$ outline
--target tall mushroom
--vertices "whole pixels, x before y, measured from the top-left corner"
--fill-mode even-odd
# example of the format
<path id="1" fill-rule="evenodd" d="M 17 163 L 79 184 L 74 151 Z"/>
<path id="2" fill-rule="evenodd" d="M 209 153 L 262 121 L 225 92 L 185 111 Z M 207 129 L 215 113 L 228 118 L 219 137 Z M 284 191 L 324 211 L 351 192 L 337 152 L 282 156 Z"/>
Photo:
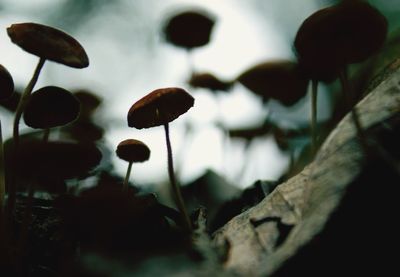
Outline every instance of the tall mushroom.
<path id="1" fill-rule="evenodd" d="M 14 90 L 14 84 L 13 79 L 11 75 L 7 69 L 4 66 L 0 65 L 0 101 L 8 98 L 13 94 Z M 4 204 L 5 190 L 5 186 L 4 153 L 2 135 L 2 131 L 1 120 L 0 121 L 0 214 Z"/>
<path id="2" fill-rule="evenodd" d="M 65 125 L 73 121 L 78 117 L 80 109 L 80 103 L 74 95 L 68 91 L 62 88 L 54 86 L 46 86 L 34 92 L 27 103 L 23 117 L 26 124 L 30 127 L 35 128 L 44 129 L 44 141 L 48 140 L 50 129 L 56 127 Z"/>
<path id="3" fill-rule="evenodd" d="M 46 60 L 50 60 L 59 63 L 76 68 L 86 68 L 89 64 L 89 60 L 85 51 L 78 41 L 69 35 L 57 29 L 47 26 L 35 23 L 20 23 L 18 24 L 13 24 L 7 28 L 7 32 L 12 42 L 16 44 L 26 51 L 40 58 L 32 78 L 25 89 L 17 108 L 14 121 L 13 130 L 13 137 L 15 141 L 15 146 L 18 147 L 19 137 L 19 122 L 26 105 L 30 97 L 32 91 L 38 79 L 41 70 Z"/>
<path id="4" fill-rule="evenodd" d="M 165 24 L 164 29 L 165 38 L 169 43 L 187 50 L 190 69 L 193 74 L 193 66 L 190 61 L 190 57 L 191 51 L 195 48 L 203 46 L 209 43 L 212 30 L 216 20 L 206 12 L 198 10 L 189 10 L 177 14 L 168 19 Z"/>
<path id="5" fill-rule="evenodd" d="M 169 123 L 188 111 L 194 104 L 194 99 L 188 92 L 181 88 L 172 87 L 154 90 L 134 104 L 133 104 L 128 113 L 127 119 L 129 127 L 134 127 L 138 129 L 154 127 L 163 125 L 165 130 L 167 150 L 168 154 L 168 171 L 171 184 L 176 199 L 176 203 L 179 210 L 181 212 L 187 229 L 191 231 L 191 223 L 182 198 L 180 189 L 176 181 L 174 173 L 172 152 L 169 134 Z"/>
<path id="6" fill-rule="evenodd" d="M 123 190 L 126 190 L 127 188 L 133 162 L 143 162 L 148 160 L 150 156 L 150 150 L 147 145 L 142 142 L 138 140 L 132 139 L 128 139 L 119 143 L 116 150 L 116 153 L 119 158 L 128 162 L 129 163 L 126 175 L 124 181 L 123 186 Z"/>
<path id="7" fill-rule="evenodd" d="M 317 11 L 305 20 L 300 27 L 295 38 L 294 44 L 299 60 L 299 62 L 305 73 L 312 82 L 312 129 L 315 130 L 316 120 L 316 112 L 317 86 L 319 81 L 330 82 L 339 77 L 349 106 L 351 101 L 347 73 L 347 65 L 362 62 L 380 50 L 386 38 L 388 26 L 386 18 L 380 12 L 365 1 L 359 0 L 343 1 L 339 4 Z M 352 115 L 361 142 L 365 147 L 365 142 L 360 122 L 355 108 L 352 108 Z M 316 135 L 314 130 L 314 142 Z"/>
<path id="8" fill-rule="evenodd" d="M 59 63 L 76 68 L 86 68 L 89 64 L 89 60 L 85 51 L 78 41 L 69 35 L 57 29 L 47 26 L 35 23 L 19 23 L 13 24 L 7 28 L 7 32 L 12 42 L 16 44 L 24 50 L 39 57 L 39 61 L 31 79 L 24 91 L 18 104 L 15 114 L 13 126 L 14 153 L 18 152 L 19 136 L 19 123 L 32 91 L 39 77 L 42 68 L 46 60 L 50 60 Z M 9 203 L 9 211 L 13 211 L 15 200 L 15 180 L 13 178 L 10 184 Z"/>

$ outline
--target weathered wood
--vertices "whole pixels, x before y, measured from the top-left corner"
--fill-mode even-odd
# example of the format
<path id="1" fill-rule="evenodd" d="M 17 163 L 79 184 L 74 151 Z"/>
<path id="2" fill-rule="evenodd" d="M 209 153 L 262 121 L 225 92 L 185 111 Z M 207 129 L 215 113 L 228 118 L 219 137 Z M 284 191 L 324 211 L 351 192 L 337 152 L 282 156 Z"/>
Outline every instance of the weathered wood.
<path id="1" fill-rule="evenodd" d="M 363 152 L 357 140 L 355 130 L 351 116 L 347 115 L 337 126 L 326 140 L 320 149 L 314 161 L 305 168 L 301 173 L 282 184 L 259 204 L 234 218 L 214 234 L 214 241 L 215 245 L 222 245 L 227 239 L 231 246 L 224 268 L 244 276 L 267 276 L 273 272 L 323 229 L 325 223 L 340 201 L 347 187 L 360 172 L 363 159 Z M 363 128 L 367 129 L 387 119 L 400 112 L 400 60 L 396 60 L 383 73 L 383 77 L 378 77 L 379 83 L 375 83 L 372 90 L 357 106 Z M 294 225 L 293 229 L 281 246 L 276 247 L 279 235 L 278 224 L 289 226 Z M 250 222 L 266 218 L 280 218 L 280 224 L 275 219 L 256 226 Z"/>

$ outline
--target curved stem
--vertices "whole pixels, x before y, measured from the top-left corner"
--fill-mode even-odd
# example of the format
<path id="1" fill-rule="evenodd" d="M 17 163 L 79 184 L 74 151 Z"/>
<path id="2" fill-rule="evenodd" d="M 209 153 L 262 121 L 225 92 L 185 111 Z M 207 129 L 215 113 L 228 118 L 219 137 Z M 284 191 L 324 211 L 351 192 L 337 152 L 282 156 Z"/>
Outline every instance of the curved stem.
<path id="1" fill-rule="evenodd" d="M 311 96 L 311 127 L 312 143 L 311 147 L 313 156 L 316 153 L 317 147 L 317 99 L 318 85 L 318 81 L 314 79 L 310 82 L 312 83 Z"/>
<path id="2" fill-rule="evenodd" d="M 351 110 L 352 117 L 359 141 L 364 152 L 365 156 L 367 156 L 368 152 L 368 146 L 364 131 L 363 131 L 362 127 L 357 110 L 355 106 L 352 107 L 352 101 L 351 92 L 348 79 L 346 67 L 340 72 L 340 79 L 342 87 L 344 93 L 346 98 L 346 102 L 348 110 Z"/>
<path id="3" fill-rule="evenodd" d="M 128 168 L 127 171 L 123 184 L 123 190 L 126 190 L 128 187 L 129 178 L 131 173 L 132 163 L 133 162 L 129 162 Z"/>
<path id="4" fill-rule="evenodd" d="M 30 81 L 24 91 L 18 104 L 15 115 L 13 129 L 13 133 L 14 147 L 16 148 L 18 147 L 19 139 L 19 122 L 22 116 L 22 114 L 29 100 L 32 91 L 38 79 L 41 70 L 46 60 L 42 58 L 41 57 L 36 67 L 33 75 Z"/>
<path id="5" fill-rule="evenodd" d="M 30 97 L 32 91 L 38 79 L 41 70 L 46 60 L 41 57 L 36 67 L 33 75 L 30 81 L 24 91 L 19 102 L 17 107 L 13 125 L 13 157 L 17 157 L 16 153 L 17 154 L 19 142 L 19 122 L 22 116 L 22 114 L 27 104 Z M 15 203 L 16 193 L 16 184 L 15 186 L 17 171 L 17 161 L 14 160 L 13 165 L 12 163 L 13 172 L 11 175 L 9 186 L 8 204 L 7 204 L 9 214 L 13 211 Z"/>
<path id="6" fill-rule="evenodd" d="M 167 122 L 164 126 L 166 138 L 167 151 L 168 155 L 168 169 L 169 177 L 173 191 L 175 195 L 175 200 L 178 208 L 182 215 L 184 224 L 186 228 L 190 231 L 192 230 L 191 223 L 186 209 L 184 203 L 181 193 L 180 189 L 176 181 L 174 173 L 173 162 L 172 150 L 170 141 L 169 132 L 169 126 Z"/>

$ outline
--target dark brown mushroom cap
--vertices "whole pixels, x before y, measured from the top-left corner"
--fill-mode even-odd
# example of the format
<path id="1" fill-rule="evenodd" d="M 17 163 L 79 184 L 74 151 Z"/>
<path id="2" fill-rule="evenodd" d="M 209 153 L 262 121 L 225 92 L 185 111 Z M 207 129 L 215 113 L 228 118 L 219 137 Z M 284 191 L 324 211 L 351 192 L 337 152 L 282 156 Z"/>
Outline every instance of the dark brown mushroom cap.
<path id="1" fill-rule="evenodd" d="M 340 4 L 320 10 L 308 17 L 300 27 L 296 36 L 294 44 L 300 63 L 304 64 L 304 68 L 308 69 L 312 78 L 332 80 L 336 72 L 347 64 L 356 63 L 363 61 L 378 51 L 382 46 L 385 40 L 387 34 L 388 24 L 386 18 L 376 9 L 364 1 L 355 0 L 353 1 L 345 1 Z"/>
<path id="2" fill-rule="evenodd" d="M 181 88 L 173 87 L 165 88 L 155 90 L 136 102 L 129 110 L 127 119 L 129 127 L 134 127 L 138 129 L 154 127 L 166 124 L 174 120 L 187 111 L 194 105 L 194 99 L 188 92 Z"/>
<path id="3" fill-rule="evenodd" d="M 101 104 L 102 103 L 102 99 L 94 93 L 88 90 L 84 89 L 81 89 L 76 91 L 72 94 L 81 102 L 81 107 L 80 118 L 88 119 L 97 109 Z"/>
<path id="4" fill-rule="evenodd" d="M 34 55 L 75 68 L 86 68 L 89 64 L 89 60 L 85 51 L 79 42 L 69 35 L 57 29 L 47 26 L 35 23 L 20 23 L 18 24 L 13 24 L 7 28 L 7 32 L 12 41 L 26 51 Z"/>
<path id="5" fill-rule="evenodd" d="M 12 77 L 8 70 L 2 65 L 0 65 L 0 100 L 6 99 L 10 97 L 13 94 L 14 90 L 14 82 Z"/>
<path id="6" fill-rule="evenodd" d="M 102 158 L 102 154 L 94 143 L 79 143 L 60 141 L 50 141 L 45 143 L 41 141 L 33 140 L 24 140 L 20 142 L 17 155 L 6 155 L 9 164 L 13 164 L 12 160 L 16 158 L 19 166 L 18 174 L 22 174 L 27 178 L 41 178 L 44 176 L 49 179 L 54 179 L 61 180 L 77 178 L 83 178 L 89 175 L 92 170 L 99 164 Z M 11 153 L 13 145 L 11 139 L 10 142 L 6 142 L 6 154 Z"/>
<path id="7" fill-rule="evenodd" d="M 212 29 L 216 21 L 209 15 L 203 12 L 197 11 L 187 11 L 174 16 L 170 19 L 169 19 L 165 25 L 164 31 L 165 35 L 167 41 L 177 46 L 189 49 L 206 45 L 209 42 Z"/>
<path id="8" fill-rule="evenodd" d="M 208 89 L 212 91 L 227 91 L 232 87 L 232 83 L 230 82 L 223 81 L 219 79 L 213 75 L 209 73 L 198 73 L 192 75 L 190 81 L 189 79 L 189 84 L 194 87 L 199 88 L 203 88 Z"/>
<path id="9" fill-rule="evenodd" d="M 132 139 L 128 139 L 119 143 L 116 150 L 116 153 L 119 158 L 128 162 L 143 162 L 148 160 L 150 156 L 150 150 L 147 145 L 142 142 L 138 140 Z"/>
<path id="10" fill-rule="evenodd" d="M 43 129 L 56 127 L 65 125 L 73 121 L 78 117 L 80 109 L 80 103 L 75 96 L 74 96 L 68 91 L 62 88 L 54 86 L 48 86 L 40 89 L 33 93 L 24 111 L 24 120 L 27 125 L 33 128 L 39 128 Z"/>
<path id="11" fill-rule="evenodd" d="M 291 61 L 268 61 L 270 62 L 265 62 L 252 67 L 241 74 L 237 79 L 237 81 L 256 94 L 261 96 L 265 102 L 271 98 L 279 101 L 283 104 L 288 106 L 292 105 L 306 95 L 308 79 L 302 77 L 298 69 L 298 64 Z"/>

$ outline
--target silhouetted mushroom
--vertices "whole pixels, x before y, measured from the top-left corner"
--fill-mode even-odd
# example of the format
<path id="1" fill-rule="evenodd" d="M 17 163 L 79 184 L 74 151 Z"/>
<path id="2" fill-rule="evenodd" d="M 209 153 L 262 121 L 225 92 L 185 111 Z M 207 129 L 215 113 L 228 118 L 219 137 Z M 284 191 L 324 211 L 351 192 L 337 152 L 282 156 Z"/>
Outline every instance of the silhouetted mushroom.
<path id="1" fill-rule="evenodd" d="M 216 21 L 208 14 L 204 12 L 200 11 L 187 11 L 178 14 L 169 19 L 165 25 L 164 30 L 166 40 L 172 44 L 176 45 L 176 46 L 185 48 L 189 50 L 196 47 L 200 47 L 205 45 L 209 42 L 212 29 Z"/>
<path id="2" fill-rule="evenodd" d="M 199 10 L 189 10 L 177 14 L 169 18 L 164 25 L 164 33 L 166 41 L 178 47 L 181 47 L 187 50 L 188 56 L 189 69 L 193 74 L 194 70 L 191 60 L 190 52 L 195 48 L 203 46 L 209 43 L 211 34 L 215 21 L 213 17 L 207 13 Z"/>
<path id="3" fill-rule="evenodd" d="M 265 62 L 252 67 L 241 74 L 237 77 L 237 81 L 256 94 L 261 96 L 264 102 L 267 102 L 270 98 L 275 99 L 287 106 L 292 105 L 305 96 L 307 89 L 307 80 L 301 76 L 297 64 L 291 61 L 268 61 L 270 62 Z"/>
<path id="4" fill-rule="evenodd" d="M 2 65 L 0 63 L 0 100 L 3 100 L 9 98 L 13 94 L 14 90 L 14 82 L 12 77 L 8 70 Z"/>
<path id="5" fill-rule="evenodd" d="M 103 100 L 93 93 L 87 90 L 83 89 L 76 91 L 72 94 L 80 101 L 81 105 L 81 111 L 79 117 L 80 121 L 82 119 L 88 119 L 96 110 L 100 105 L 102 101 Z"/>
<path id="6" fill-rule="evenodd" d="M 194 105 L 194 98 L 182 88 L 170 87 L 155 90 L 133 104 L 128 113 L 127 119 L 129 127 L 134 127 L 140 129 L 163 125 L 165 130 L 168 158 L 168 171 L 170 180 L 175 196 L 178 208 L 182 214 L 185 223 L 188 230 L 191 230 L 191 223 L 184 204 L 179 187 L 176 181 L 174 173 L 172 153 L 171 145 L 169 135 L 169 122 L 174 120 L 187 111 Z"/>
<path id="7" fill-rule="evenodd" d="M 49 179 L 61 180 L 74 179 L 81 179 L 87 177 L 90 172 L 101 162 L 102 155 L 99 149 L 93 144 L 68 142 L 62 141 L 50 141 L 44 144 L 42 141 L 32 140 L 21 140 L 17 155 L 13 156 L 9 155 L 6 156 L 7 160 L 18 159 L 19 166 L 19 174 L 25 178 L 37 178 L 38 175 L 41 178 L 46 177 Z M 11 152 L 12 140 L 7 148 Z"/>
<path id="8" fill-rule="evenodd" d="M 116 150 L 116 153 L 119 158 L 128 162 L 129 163 L 125 179 L 124 178 L 123 189 L 127 188 L 132 165 L 133 162 L 143 162 L 148 160 L 150 156 L 150 150 L 147 145 L 142 142 L 138 140 L 132 139 L 128 139 L 119 143 Z"/>
<path id="9" fill-rule="evenodd" d="M 12 77 L 8 70 L 4 67 L 5 66 L 0 65 L 0 101 L 9 98 L 13 94 L 14 90 L 14 82 Z M 4 204 L 5 190 L 4 155 L 2 132 L 1 119 L 0 122 L 0 213 L 2 212 L 3 204 Z"/>
<path id="10" fill-rule="evenodd" d="M 15 146 L 18 147 L 19 131 L 19 122 L 25 107 L 29 99 L 31 93 L 38 79 L 41 70 L 46 60 L 50 60 L 59 63 L 76 68 L 86 68 L 89 64 L 89 60 L 85 51 L 79 43 L 79 42 L 69 35 L 57 29 L 47 26 L 35 23 L 20 23 L 18 24 L 13 24 L 7 28 L 7 32 L 12 42 L 16 44 L 26 51 L 39 57 L 40 59 L 31 80 L 27 86 L 21 98 L 16 112 L 13 129 L 13 137 L 16 141 Z"/>
<path id="11" fill-rule="evenodd" d="M 97 120 L 93 116 L 96 111 L 101 104 L 102 99 L 90 91 L 85 89 L 81 89 L 74 92 L 73 95 L 78 99 L 81 104 L 80 112 L 78 117 L 73 123 L 63 127 L 61 130 L 62 134 L 69 138 L 79 141 L 93 142 L 101 139 L 104 133 L 104 129 L 100 126 L 96 124 Z"/>
<path id="12" fill-rule="evenodd" d="M 350 99 L 346 69 L 347 65 L 364 61 L 372 55 L 378 52 L 383 45 L 387 34 L 387 20 L 379 11 L 364 1 L 358 0 L 351 1 L 342 1 L 340 4 L 317 11 L 305 20 L 298 30 L 294 44 L 300 64 L 304 74 L 312 81 L 312 116 L 313 144 L 315 149 L 316 139 L 316 115 L 317 87 L 318 81 L 330 82 L 340 77 L 343 89 L 348 99 L 348 104 L 350 107 Z M 356 128 L 361 140 L 362 144 L 366 144 L 362 134 L 362 129 L 355 109 L 353 108 L 352 113 Z"/>
<path id="13" fill-rule="evenodd" d="M 30 127 L 44 129 L 45 131 L 44 141 L 47 141 L 50 129 L 51 128 L 62 126 L 72 122 L 78 117 L 80 109 L 80 101 L 68 91 L 62 88 L 54 86 L 48 86 L 40 89 L 33 93 L 26 106 L 23 117 L 26 124 Z"/>
<path id="14" fill-rule="evenodd" d="M 230 90 L 233 84 L 232 82 L 223 81 L 219 79 L 213 75 L 209 73 L 196 73 L 194 74 L 193 74 L 188 82 L 190 85 L 196 88 L 203 88 L 208 89 L 213 92 L 220 91 L 226 91 Z"/>

